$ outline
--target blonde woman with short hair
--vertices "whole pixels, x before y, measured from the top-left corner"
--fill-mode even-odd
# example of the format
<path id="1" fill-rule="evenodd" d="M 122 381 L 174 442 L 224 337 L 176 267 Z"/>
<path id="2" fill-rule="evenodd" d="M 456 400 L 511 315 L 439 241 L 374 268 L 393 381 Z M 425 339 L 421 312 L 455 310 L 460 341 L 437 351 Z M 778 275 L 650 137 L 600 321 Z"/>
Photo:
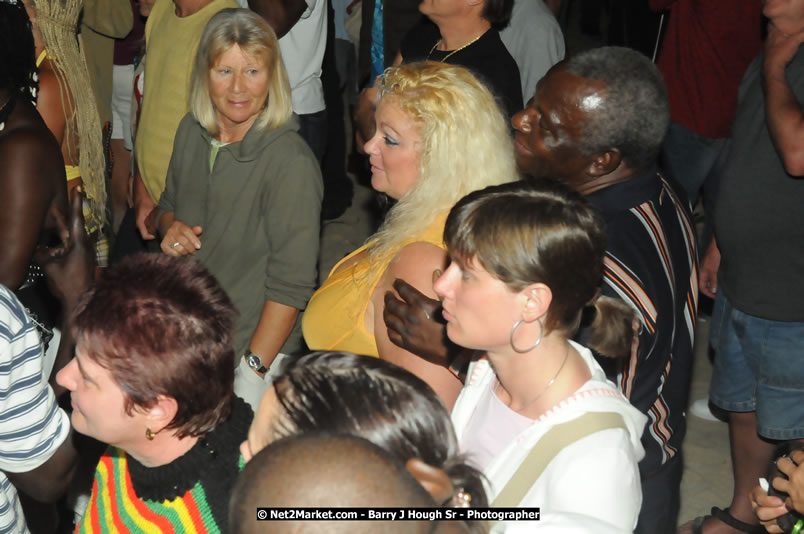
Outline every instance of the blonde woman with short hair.
<path id="1" fill-rule="evenodd" d="M 507 122 L 490 91 L 463 67 L 431 62 L 405 64 L 388 69 L 380 81 L 375 134 L 365 145 L 372 171 L 371 186 L 395 201 L 378 232 L 369 238 L 366 244 L 338 264 L 310 302 L 303 323 L 304 338 L 311 349 L 347 351 L 379 357 L 408 369 L 432 386 L 450 408 L 462 385 L 450 372 L 392 344 L 388 338 L 382 315 L 384 293 L 392 288 L 393 280 L 401 277 L 431 297 L 433 271 L 445 268 L 446 258 L 442 237 L 444 221 L 452 205 L 465 194 L 490 185 L 518 180 Z"/>
<path id="2" fill-rule="evenodd" d="M 315 287 L 319 237 L 319 217 L 323 186 L 317 161 L 299 134 L 292 116 L 289 84 L 275 33 L 261 17 L 246 9 L 225 9 L 210 18 L 201 38 L 191 79 L 190 112 L 184 117 L 177 131 L 165 189 L 159 203 L 158 227 L 162 236 L 161 251 L 170 256 L 193 255 L 215 275 L 240 311 L 234 338 L 237 366 L 235 392 L 256 406 L 267 384 L 263 379 L 277 356 L 301 350 L 301 334 L 296 326 L 299 310 L 304 308 Z"/>

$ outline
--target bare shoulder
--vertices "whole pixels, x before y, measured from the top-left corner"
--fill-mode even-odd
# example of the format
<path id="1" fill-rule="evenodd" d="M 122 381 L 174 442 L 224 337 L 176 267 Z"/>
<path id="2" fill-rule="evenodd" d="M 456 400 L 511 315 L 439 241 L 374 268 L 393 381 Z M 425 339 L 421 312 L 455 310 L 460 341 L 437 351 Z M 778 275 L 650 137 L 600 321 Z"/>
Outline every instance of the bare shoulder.
<path id="1" fill-rule="evenodd" d="M 25 183 L 38 183 L 42 185 L 64 182 L 64 165 L 59 146 L 52 134 L 31 107 L 30 111 L 23 109 L 27 104 L 19 103 L 21 109 L 13 111 L 14 124 L 10 124 L 5 133 L 0 139 L 0 160 L 7 164 L 3 166 L 2 175 L 5 183 L 17 187 Z"/>
<path id="2" fill-rule="evenodd" d="M 56 75 L 51 69 L 45 68 L 40 70 L 39 89 L 37 103 L 37 109 L 47 125 L 60 145 L 63 139 L 66 121 L 65 117 L 72 113 L 72 100 L 69 94 L 69 90 L 65 87 L 68 92 L 62 99 L 62 90 Z"/>
<path id="3" fill-rule="evenodd" d="M 402 247 L 392 260 L 386 272 L 383 282 L 390 288 L 396 278 L 403 279 L 423 293 L 433 297 L 434 293 L 432 286 L 433 272 L 439 269 L 443 270 L 446 266 L 448 257 L 445 250 L 435 245 L 425 242 L 415 242 Z"/>

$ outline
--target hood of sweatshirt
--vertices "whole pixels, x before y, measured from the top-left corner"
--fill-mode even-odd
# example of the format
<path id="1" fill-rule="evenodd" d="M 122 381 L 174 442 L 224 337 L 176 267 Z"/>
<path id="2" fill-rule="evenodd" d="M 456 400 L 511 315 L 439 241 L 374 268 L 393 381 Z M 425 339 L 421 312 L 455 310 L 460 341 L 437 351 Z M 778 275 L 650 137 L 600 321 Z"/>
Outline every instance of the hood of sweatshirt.
<path id="1" fill-rule="evenodd" d="M 292 132 L 298 132 L 299 128 L 298 120 L 295 114 L 283 125 L 276 128 L 259 128 L 256 123 L 252 125 L 242 140 L 238 142 L 230 143 L 225 145 L 229 150 L 234 158 L 241 162 L 246 162 L 254 160 L 270 145 L 280 138 Z M 205 139 L 207 144 L 211 143 L 213 136 L 196 122 L 199 134 Z M 188 118 L 195 120 L 189 112 Z"/>

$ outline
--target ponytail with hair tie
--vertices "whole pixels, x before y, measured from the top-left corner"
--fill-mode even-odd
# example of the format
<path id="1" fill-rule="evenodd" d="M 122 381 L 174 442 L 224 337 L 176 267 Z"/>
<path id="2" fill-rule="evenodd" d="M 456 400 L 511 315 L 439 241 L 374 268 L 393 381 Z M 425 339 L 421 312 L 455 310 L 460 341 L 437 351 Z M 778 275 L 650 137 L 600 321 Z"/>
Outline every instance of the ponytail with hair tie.
<path id="1" fill-rule="evenodd" d="M 606 296 L 600 296 L 600 290 L 589 303 L 595 310 L 594 320 L 589 328 L 589 336 L 587 342 L 588 347 L 605 357 L 615 358 L 626 357 L 630 354 L 634 339 L 639 333 L 641 325 L 637 312 L 622 300 Z"/>

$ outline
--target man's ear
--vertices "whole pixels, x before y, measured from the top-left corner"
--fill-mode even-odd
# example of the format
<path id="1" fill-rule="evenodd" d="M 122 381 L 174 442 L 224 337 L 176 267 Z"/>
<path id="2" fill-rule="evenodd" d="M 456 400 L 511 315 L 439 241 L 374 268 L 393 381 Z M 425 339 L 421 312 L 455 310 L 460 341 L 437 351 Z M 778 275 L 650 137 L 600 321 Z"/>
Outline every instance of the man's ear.
<path id="1" fill-rule="evenodd" d="M 418 458 L 412 458 L 406 462 L 405 466 L 407 470 L 425 489 L 431 496 L 437 505 L 440 505 L 453 497 L 455 490 L 449 477 L 444 470 L 430 465 Z"/>
<path id="2" fill-rule="evenodd" d="M 155 404 L 146 410 L 146 416 L 149 422 L 150 427 L 154 433 L 157 433 L 166 427 L 174 418 L 177 412 L 178 407 L 177 402 L 174 398 L 163 395 L 159 395 Z"/>
<path id="3" fill-rule="evenodd" d="M 586 173 L 591 176 L 595 177 L 604 176 L 611 173 L 619 167 L 622 162 L 622 153 L 617 149 L 611 149 L 600 154 L 596 155 L 587 168 Z"/>

